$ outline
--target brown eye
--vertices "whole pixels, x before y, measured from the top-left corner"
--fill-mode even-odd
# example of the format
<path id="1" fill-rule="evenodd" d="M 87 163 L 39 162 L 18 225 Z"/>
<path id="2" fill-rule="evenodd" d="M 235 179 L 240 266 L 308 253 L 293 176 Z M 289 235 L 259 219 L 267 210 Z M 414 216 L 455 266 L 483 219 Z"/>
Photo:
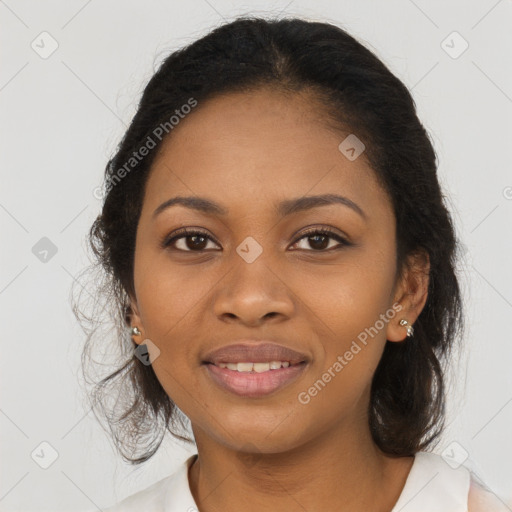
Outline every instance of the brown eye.
<path id="1" fill-rule="evenodd" d="M 327 250 L 335 250 L 345 246 L 352 245 L 338 234 L 331 230 L 326 228 L 320 229 L 316 228 L 307 232 L 300 237 L 294 244 L 295 246 L 300 240 L 306 239 L 313 252 L 327 252 Z M 339 245 L 333 247 L 329 247 L 329 243 L 334 240 L 337 241 Z"/>
<path id="2" fill-rule="evenodd" d="M 161 242 L 162 248 L 170 248 L 177 251 L 186 252 L 202 252 L 208 250 L 208 242 L 210 241 L 217 245 L 217 242 L 210 237 L 206 232 L 195 229 L 183 228 L 174 233 L 169 237 L 167 237 Z M 331 250 L 336 250 L 352 244 L 335 232 L 327 228 L 320 229 L 314 228 L 304 233 L 293 245 L 297 245 L 301 240 L 306 239 L 310 249 L 306 248 L 304 249 L 310 252 L 327 252 Z M 333 247 L 329 245 L 331 241 L 339 242 Z M 177 245 L 180 241 L 181 246 Z"/>
<path id="3" fill-rule="evenodd" d="M 204 231 L 193 230 L 185 228 L 174 234 L 169 238 L 164 239 L 161 246 L 165 248 L 171 247 L 176 250 L 186 252 L 200 252 L 206 250 L 208 240 L 209 241 L 213 241 Z M 176 242 L 182 242 L 179 248 L 176 243 Z"/>

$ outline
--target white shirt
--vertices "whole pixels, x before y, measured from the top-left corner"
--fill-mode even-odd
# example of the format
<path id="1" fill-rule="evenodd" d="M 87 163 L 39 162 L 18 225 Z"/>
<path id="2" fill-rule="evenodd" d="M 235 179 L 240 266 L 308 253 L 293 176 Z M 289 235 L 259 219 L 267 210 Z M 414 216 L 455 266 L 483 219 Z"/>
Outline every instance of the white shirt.
<path id="1" fill-rule="evenodd" d="M 511 512 L 509 508 L 491 492 L 486 490 L 477 483 L 469 469 L 462 465 L 454 469 L 445 462 L 440 455 L 421 451 L 416 453 L 414 461 L 401 494 L 391 512 L 469 512 Z M 106 512 L 199 512 L 190 490 L 188 478 L 188 470 L 198 454 L 194 454 L 184 461 L 174 473 L 104 510 Z"/>

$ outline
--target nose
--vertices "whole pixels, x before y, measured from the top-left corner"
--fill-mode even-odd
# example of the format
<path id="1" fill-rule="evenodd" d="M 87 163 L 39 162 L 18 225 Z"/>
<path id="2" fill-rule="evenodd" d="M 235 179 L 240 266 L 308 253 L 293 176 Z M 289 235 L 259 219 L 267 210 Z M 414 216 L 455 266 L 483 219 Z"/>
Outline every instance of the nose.
<path id="1" fill-rule="evenodd" d="M 224 278 L 214 298 L 214 310 L 216 317 L 225 322 L 240 322 L 247 325 L 255 326 L 270 321 L 278 322 L 292 317 L 295 306 L 293 300 L 294 295 L 289 285 L 279 274 L 278 270 L 270 267 L 262 259 L 249 264 L 243 260 L 234 266 Z"/>

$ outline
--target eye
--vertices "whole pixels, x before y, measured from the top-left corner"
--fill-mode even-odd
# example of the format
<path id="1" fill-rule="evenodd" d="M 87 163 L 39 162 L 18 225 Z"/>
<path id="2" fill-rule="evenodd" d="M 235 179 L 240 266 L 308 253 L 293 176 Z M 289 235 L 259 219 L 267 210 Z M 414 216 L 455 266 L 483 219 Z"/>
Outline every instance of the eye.
<path id="1" fill-rule="evenodd" d="M 165 237 L 161 244 L 163 248 L 171 247 L 179 251 L 188 252 L 200 252 L 207 249 L 205 245 L 208 240 L 213 241 L 213 239 L 205 232 L 200 230 L 187 228 L 183 228 L 173 233 L 171 237 Z M 175 246 L 175 242 L 182 242 L 182 239 L 184 239 L 180 247 Z M 190 242 L 186 241 L 190 238 Z"/>
<path id="2" fill-rule="evenodd" d="M 343 247 L 353 245 L 337 233 L 329 228 L 313 228 L 306 231 L 293 245 L 295 245 L 303 239 L 307 239 L 308 243 L 314 248 L 312 250 L 306 249 L 312 252 L 326 252 L 329 250 L 337 250 Z M 337 246 L 329 247 L 329 239 L 339 242 Z"/>
<path id="3" fill-rule="evenodd" d="M 166 248 L 171 247 L 176 250 L 184 252 L 201 252 L 207 250 L 207 242 L 211 241 L 218 245 L 218 243 L 214 240 L 204 231 L 196 229 L 187 228 L 183 228 L 171 234 L 172 236 L 164 238 L 161 244 L 162 248 Z M 297 245 L 302 239 L 308 239 L 308 242 L 314 249 L 305 249 L 311 252 L 325 252 L 328 250 L 337 250 L 344 246 L 348 246 L 353 245 L 337 233 L 329 228 L 311 228 L 302 234 L 302 236 L 294 242 L 293 246 Z M 329 239 L 338 241 L 338 246 L 333 247 L 329 247 Z M 177 242 L 182 242 L 179 248 Z"/>

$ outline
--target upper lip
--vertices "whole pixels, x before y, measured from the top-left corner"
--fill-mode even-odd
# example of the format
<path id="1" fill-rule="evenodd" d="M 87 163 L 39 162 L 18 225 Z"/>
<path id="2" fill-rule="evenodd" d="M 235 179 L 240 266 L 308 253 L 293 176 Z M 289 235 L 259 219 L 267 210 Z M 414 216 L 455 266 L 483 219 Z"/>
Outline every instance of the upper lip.
<path id="1" fill-rule="evenodd" d="M 272 342 L 260 342 L 245 340 L 232 344 L 226 345 L 208 352 L 203 359 L 203 363 L 211 363 L 215 365 L 222 363 L 255 362 L 288 361 L 291 365 L 307 361 L 308 357 L 304 354 L 296 351 L 288 347 Z"/>

